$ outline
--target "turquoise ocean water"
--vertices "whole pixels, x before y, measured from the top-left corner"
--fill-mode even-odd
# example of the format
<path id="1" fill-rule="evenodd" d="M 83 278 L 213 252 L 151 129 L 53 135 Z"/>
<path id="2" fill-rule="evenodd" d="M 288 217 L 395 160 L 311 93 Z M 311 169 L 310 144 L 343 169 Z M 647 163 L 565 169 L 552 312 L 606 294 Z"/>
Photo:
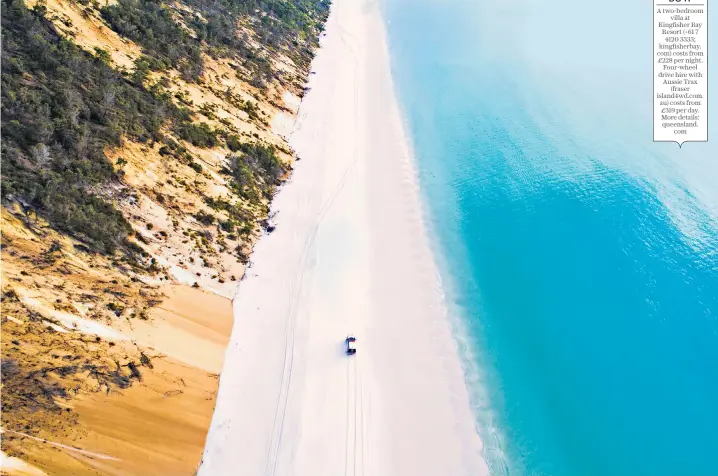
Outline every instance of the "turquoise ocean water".
<path id="1" fill-rule="evenodd" d="M 451 313 L 455 322 L 476 417 L 492 474 L 578 476 L 718 476 L 718 109 L 715 100 L 710 106 L 710 142 L 683 145 L 652 142 L 652 7 L 650 2 L 586 2 L 522 0 L 495 3 L 488 0 L 384 0 L 394 79 L 413 146 Z M 711 89 L 718 98 L 716 59 L 711 66 Z M 710 18 L 718 33 L 718 13 Z M 718 52 L 715 33 L 708 41 Z"/>

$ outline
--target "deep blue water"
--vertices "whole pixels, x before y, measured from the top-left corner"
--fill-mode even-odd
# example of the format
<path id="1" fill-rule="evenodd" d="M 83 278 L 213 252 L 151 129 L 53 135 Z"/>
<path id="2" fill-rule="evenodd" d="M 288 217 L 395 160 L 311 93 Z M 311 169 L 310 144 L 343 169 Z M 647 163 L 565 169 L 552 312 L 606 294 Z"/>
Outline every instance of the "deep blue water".
<path id="1" fill-rule="evenodd" d="M 477 421 L 492 474 L 578 476 L 718 476 L 718 127 L 718 110 L 713 102 L 708 143 L 669 144 L 652 142 L 651 5 L 644 2 L 604 2 L 600 4 L 522 0 L 501 3 L 484 0 L 384 0 L 395 84 L 416 155 L 423 192 L 452 315 L 455 320 Z"/>

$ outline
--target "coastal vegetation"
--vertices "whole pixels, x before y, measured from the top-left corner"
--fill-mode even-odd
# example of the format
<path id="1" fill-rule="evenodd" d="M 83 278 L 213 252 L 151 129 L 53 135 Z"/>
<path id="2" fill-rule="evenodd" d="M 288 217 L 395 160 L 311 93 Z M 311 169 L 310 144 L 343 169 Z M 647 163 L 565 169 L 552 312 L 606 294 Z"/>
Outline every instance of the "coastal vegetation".
<path id="1" fill-rule="evenodd" d="M 323 29 L 323 22 L 328 12 L 329 4 L 328 0 L 307 0 L 297 1 L 277 0 L 259 2 L 252 0 L 226 0 L 222 1 L 192 0 L 185 2 L 189 9 L 171 11 L 166 4 L 153 0 L 120 0 L 101 9 L 102 16 L 115 31 L 143 46 L 150 59 L 147 63 L 151 69 L 160 71 L 172 67 L 177 67 L 185 80 L 198 80 L 203 73 L 202 45 L 206 45 L 210 56 L 238 59 L 244 70 L 249 72 L 248 79 L 253 86 L 263 88 L 280 77 L 267 56 L 262 54 L 250 43 L 247 31 L 252 31 L 261 45 L 274 55 L 285 51 L 305 66 L 313 55 L 312 49 L 316 44 L 317 33 Z"/>
<path id="2" fill-rule="evenodd" d="M 130 225 L 103 194 L 102 187 L 121 179 L 103 151 L 108 147 L 119 146 L 124 138 L 150 144 L 167 140 L 162 128 L 168 128 L 181 139 L 199 147 L 208 148 L 219 146 L 222 135 L 228 148 L 241 154 L 230 159 L 237 192 L 244 198 L 252 196 L 249 189 L 257 188 L 266 199 L 285 169 L 270 147 L 243 143 L 238 136 L 195 121 L 190 110 L 178 106 L 158 88 L 147 89 L 144 83 L 148 70 L 163 70 L 175 66 L 185 79 L 197 80 L 203 72 L 202 44 L 210 45 L 213 53 L 243 58 L 255 74 L 254 82 L 263 85 L 274 78 L 268 60 L 255 52 L 232 26 L 239 16 L 263 8 L 249 23 L 256 25 L 259 38 L 276 51 L 304 39 L 311 47 L 312 30 L 319 30 L 329 4 L 323 2 L 274 2 L 258 5 L 251 2 L 210 2 L 194 1 L 189 3 L 210 20 L 197 13 L 190 20 L 194 33 L 180 27 L 169 8 L 160 2 L 148 0 L 124 0 L 101 8 L 101 15 L 115 31 L 141 44 L 146 52 L 129 78 L 110 67 L 107 52 L 99 48 L 92 55 L 61 36 L 45 17 L 45 7 L 39 3 L 30 11 L 20 0 L 3 0 L 2 93 L 2 132 L 3 198 L 19 201 L 29 212 L 42 214 L 53 226 L 82 240 L 95 251 L 111 253 L 120 248 L 127 249 L 127 239 L 132 233 Z M 175 144 L 161 148 L 160 154 L 179 156 L 194 164 L 186 150 Z M 244 101 L 243 108 L 252 119 L 257 117 L 254 105 Z"/>
<path id="3" fill-rule="evenodd" d="M 3 332 L 9 335 L 2 352 L 3 429 L 74 445 L 88 430 L 69 401 L 79 395 L 101 393 L 109 397 L 141 386 L 144 379 L 158 378 L 156 366 L 168 366 L 164 353 L 117 334 L 158 319 L 156 309 L 166 298 L 167 286 L 185 286 L 179 294 L 211 291 L 227 295 L 242 277 L 254 242 L 267 218 L 271 198 L 291 169 L 292 151 L 270 127 L 272 114 L 289 111 L 282 99 L 284 93 L 300 96 L 329 6 L 328 0 L 178 0 L 119 0 L 113 3 L 90 0 L 2 0 L 2 186 Z M 14 432 L 3 439 L 3 449 L 8 455 L 31 459 L 51 474 L 87 474 L 78 461 L 68 456 L 63 466 L 43 466 L 42 450 L 31 458 L 21 436 Z M 208 387 L 194 396 L 211 411 L 215 377 L 198 370 Z M 168 394 L 178 401 L 186 390 L 174 377 Z M 181 474 L 161 467 L 156 474 Z M 189 282 L 178 285 L 177 271 Z"/>
<path id="4" fill-rule="evenodd" d="M 94 57 L 58 35 L 51 23 L 44 18 L 42 7 L 29 11 L 20 0 L 3 0 L 2 29 L 2 178 L 3 198 L 18 201 L 30 212 L 43 215 L 53 226 L 78 238 L 96 251 L 110 253 L 126 244 L 131 228 L 120 212 L 100 193 L 91 193 L 94 188 L 118 180 L 117 173 L 104 154 L 105 147 L 121 145 L 122 136 L 143 142 L 162 140 L 161 128 L 168 120 L 184 126 L 190 117 L 172 104 L 129 82 L 109 67 L 103 59 Z"/>
<path id="5" fill-rule="evenodd" d="M 148 54 L 147 64 L 150 69 L 162 71 L 176 66 L 185 80 L 197 80 L 203 72 L 203 65 L 201 55 L 201 44 L 190 36 L 189 32 L 182 28 L 175 22 L 172 12 L 160 2 L 143 0 L 121 0 L 114 4 L 105 6 L 101 10 L 102 17 L 107 21 L 111 28 L 123 36 L 141 45 Z"/>

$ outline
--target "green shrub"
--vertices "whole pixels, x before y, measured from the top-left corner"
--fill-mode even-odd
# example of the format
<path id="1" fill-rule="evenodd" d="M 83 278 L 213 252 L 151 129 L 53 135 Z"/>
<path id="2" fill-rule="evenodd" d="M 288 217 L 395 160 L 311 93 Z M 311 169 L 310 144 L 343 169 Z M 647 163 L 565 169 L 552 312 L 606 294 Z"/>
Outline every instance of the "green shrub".
<path id="1" fill-rule="evenodd" d="M 110 64 L 111 62 L 111 57 L 109 53 L 109 52 L 104 49 L 98 47 L 94 47 L 95 55 L 99 61 L 100 61 L 106 64 Z"/>
<path id="2" fill-rule="evenodd" d="M 231 151 L 236 152 L 240 150 L 241 144 L 241 138 L 237 135 L 232 134 L 234 135 L 230 135 L 226 138 L 226 142 L 227 146 Z"/>
<path id="3" fill-rule="evenodd" d="M 209 148 L 216 146 L 218 142 L 217 131 L 211 128 L 212 127 L 205 123 L 193 124 L 188 122 L 177 127 L 176 131 L 181 138 L 198 147 Z"/>
<path id="4" fill-rule="evenodd" d="M 202 210 L 198 211 L 194 216 L 197 221 L 206 226 L 212 225 L 215 221 L 215 216 Z"/>
<path id="5" fill-rule="evenodd" d="M 232 219 L 220 222 L 220 226 L 222 230 L 228 233 L 230 233 L 234 232 L 235 228 L 235 223 Z"/>

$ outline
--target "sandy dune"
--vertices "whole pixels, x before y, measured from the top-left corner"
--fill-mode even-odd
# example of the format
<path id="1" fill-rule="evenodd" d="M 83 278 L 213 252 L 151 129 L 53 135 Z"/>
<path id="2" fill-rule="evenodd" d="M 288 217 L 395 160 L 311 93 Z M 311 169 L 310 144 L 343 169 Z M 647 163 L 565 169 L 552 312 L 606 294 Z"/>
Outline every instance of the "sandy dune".
<path id="1" fill-rule="evenodd" d="M 184 285 L 168 285 L 162 288 L 163 301 L 150 310 L 148 320 L 137 319 L 131 324 L 114 323 L 114 327 L 55 310 L 38 298 L 21 296 L 39 294 L 39 289 L 13 288 L 19 299 L 16 303 L 3 301 L 3 314 L 11 322 L 3 322 L 4 343 L 23 335 L 22 352 L 33 354 L 34 359 L 19 351 L 12 355 L 31 370 L 50 369 L 46 381 L 76 389 L 71 399 L 56 398 L 51 405 L 18 408 L 17 399 L 3 395 L 3 452 L 0 456 L 0 475 L 103 475 L 122 476 L 151 474 L 180 476 L 193 474 L 200 460 L 212 414 L 223 357 L 232 325 L 231 302 L 223 297 Z M 126 388 L 99 386 L 99 380 L 85 369 L 64 376 L 52 371 L 65 354 L 97 364 L 102 373 L 120 364 L 126 376 L 126 364 L 134 360 L 142 376 Z M 14 316 L 27 316 L 29 310 L 59 323 L 56 332 L 41 331 L 43 325 Z M 3 375 L 3 392 L 9 387 L 17 394 L 32 391 Z M 149 359 L 149 365 L 138 363 L 137 350 L 142 350 Z M 12 306 L 20 303 L 26 307 L 10 316 Z M 10 405 L 17 414 L 7 413 Z"/>
<path id="2" fill-rule="evenodd" d="M 275 200 L 277 230 L 256 245 L 252 264 L 234 302 L 235 323 L 220 382 L 218 398 L 199 476 L 241 475 L 372 476 L 422 475 L 477 476 L 486 473 L 457 354 L 445 314 L 439 282 L 422 221 L 422 209 L 410 153 L 392 87 L 382 19 L 376 1 L 335 0 L 309 85 L 311 89 L 301 105 L 291 141 L 301 160 L 295 164 L 294 176 Z M 344 355 L 344 339 L 348 333 L 356 334 L 358 353 L 352 357 Z"/>

